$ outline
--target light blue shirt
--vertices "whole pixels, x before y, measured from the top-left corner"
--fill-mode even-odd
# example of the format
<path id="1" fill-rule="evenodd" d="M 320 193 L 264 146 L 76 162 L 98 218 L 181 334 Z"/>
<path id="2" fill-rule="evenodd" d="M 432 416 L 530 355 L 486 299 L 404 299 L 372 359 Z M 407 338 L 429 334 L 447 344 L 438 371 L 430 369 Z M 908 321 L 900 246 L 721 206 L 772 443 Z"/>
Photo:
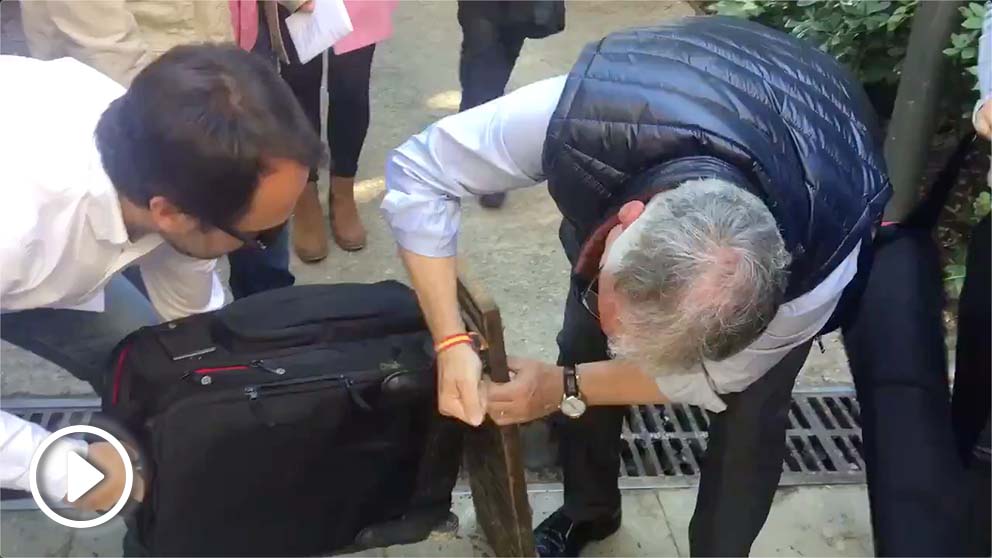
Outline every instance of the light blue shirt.
<path id="1" fill-rule="evenodd" d="M 563 90 L 566 77 L 560 76 L 531 84 L 481 106 L 444 118 L 410 139 L 390 154 L 386 167 L 386 194 L 380 208 L 400 247 L 428 257 L 452 257 L 456 255 L 462 200 L 476 195 L 503 192 L 536 185 L 544 181 L 542 157 L 548 126 Z M 818 333 L 834 311 L 843 291 L 857 271 L 858 244 L 848 257 L 822 282 L 809 292 L 781 306 L 765 332 L 744 351 L 718 362 L 708 361 L 689 370 L 653 372 L 660 391 L 671 400 L 698 405 L 717 413 L 727 408 L 718 394 L 740 392 L 761 377 L 794 348 L 808 341 Z"/>
<path id="2" fill-rule="evenodd" d="M 565 75 L 527 85 L 505 96 L 463 112 L 446 117 L 411 138 L 390 154 L 386 163 L 385 176 L 387 190 L 381 209 L 399 245 L 412 252 L 429 257 L 451 257 L 457 254 L 457 236 L 460 225 L 461 201 L 466 198 L 533 186 L 545 180 L 541 159 L 547 128 L 565 85 Z"/>

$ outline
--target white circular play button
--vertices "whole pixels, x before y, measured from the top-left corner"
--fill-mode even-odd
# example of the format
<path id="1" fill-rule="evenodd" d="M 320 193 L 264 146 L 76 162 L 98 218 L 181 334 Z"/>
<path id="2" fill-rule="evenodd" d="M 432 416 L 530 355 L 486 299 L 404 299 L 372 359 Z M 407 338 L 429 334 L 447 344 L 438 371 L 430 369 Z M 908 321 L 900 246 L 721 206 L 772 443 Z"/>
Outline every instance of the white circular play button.
<path id="1" fill-rule="evenodd" d="M 70 503 L 74 503 L 81 497 L 87 493 L 104 479 L 105 475 L 98 469 L 74 452 L 71 451 L 66 454 L 67 458 L 67 493 L 66 500 Z"/>
<path id="2" fill-rule="evenodd" d="M 88 528 L 104 524 L 114 518 L 126 505 L 133 486 L 134 474 L 130 458 L 123 444 L 116 438 L 102 429 L 87 425 L 65 427 L 49 435 L 38 448 L 33 456 L 30 468 L 30 486 L 32 495 L 40 510 L 52 520 L 62 525 L 73 528 Z M 70 434 L 90 434 L 103 439 L 113 447 L 124 464 L 125 480 L 122 493 L 113 507 L 104 514 L 92 519 L 78 520 L 65 517 L 55 511 L 42 494 L 38 484 L 39 466 L 46 457 L 46 452 L 57 442 Z M 46 464 L 46 468 L 64 468 L 63 475 L 66 480 L 66 500 L 70 503 L 74 503 L 99 485 L 105 479 L 105 474 L 75 451 L 66 451 L 63 463 Z"/>

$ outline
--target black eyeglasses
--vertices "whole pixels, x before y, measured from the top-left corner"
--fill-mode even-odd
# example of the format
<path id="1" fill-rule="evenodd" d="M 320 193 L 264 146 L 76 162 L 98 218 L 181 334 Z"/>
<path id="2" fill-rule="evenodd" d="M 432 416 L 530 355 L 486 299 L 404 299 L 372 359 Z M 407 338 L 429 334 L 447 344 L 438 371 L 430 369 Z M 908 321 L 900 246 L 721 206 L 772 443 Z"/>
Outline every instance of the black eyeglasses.
<path id="1" fill-rule="evenodd" d="M 598 306 L 598 289 L 599 275 L 597 275 L 590 283 L 581 295 L 581 302 L 584 307 L 594 318 L 599 319 Z"/>
<path id="2" fill-rule="evenodd" d="M 265 251 L 276 242 L 280 234 L 287 224 L 285 222 L 269 229 L 268 229 L 251 234 L 247 234 L 226 226 L 220 225 L 213 225 L 218 229 L 232 237 L 242 242 L 245 246 L 258 251 Z"/>

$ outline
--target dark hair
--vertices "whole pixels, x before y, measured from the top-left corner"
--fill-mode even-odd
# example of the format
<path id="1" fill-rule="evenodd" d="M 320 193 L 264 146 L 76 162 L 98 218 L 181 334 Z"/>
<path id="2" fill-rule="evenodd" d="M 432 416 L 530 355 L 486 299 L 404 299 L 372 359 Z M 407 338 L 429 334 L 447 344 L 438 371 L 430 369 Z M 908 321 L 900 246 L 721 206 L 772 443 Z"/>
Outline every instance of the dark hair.
<path id="1" fill-rule="evenodd" d="M 324 148 L 288 86 L 262 58 L 231 45 L 181 45 L 168 51 L 138 74 L 127 92 L 107 108 L 96 127 L 96 141 L 105 170 L 118 192 L 136 205 L 146 206 L 152 197 L 161 195 L 189 214 L 210 225 L 229 226 L 246 212 L 268 159 L 279 158 L 293 160 L 309 168 L 318 166 L 324 157 Z"/>

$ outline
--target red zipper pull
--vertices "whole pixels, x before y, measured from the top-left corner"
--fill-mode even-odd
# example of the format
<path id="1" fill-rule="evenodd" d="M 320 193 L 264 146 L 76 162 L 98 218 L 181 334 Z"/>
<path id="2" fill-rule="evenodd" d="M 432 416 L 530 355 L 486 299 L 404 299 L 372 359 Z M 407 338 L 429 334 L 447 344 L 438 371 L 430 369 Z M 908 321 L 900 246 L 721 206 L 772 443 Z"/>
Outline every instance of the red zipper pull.
<path id="1" fill-rule="evenodd" d="M 235 366 L 213 367 L 208 367 L 195 369 L 190 371 L 183 375 L 184 380 L 192 376 L 196 376 L 195 382 L 205 386 L 210 385 L 213 381 L 211 374 L 215 373 L 224 372 L 244 370 L 248 370 L 250 366 L 240 365 L 233 365 Z"/>
<path id="2" fill-rule="evenodd" d="M 248 370 L 254 368 L 279 376 L 285 375 L 286 370 L 280 367 L 274 368 L 267 365 L 261 360 L 254 360 L 245 365 L 237 365 L 217 367 L 209 367 L 194 369 L 184 375 L 183 380 L 192 376 L 197 376 L 196 382 L 203 386 L 210 385 L 213 381 L 212 374 L 217 373 Z"/>

